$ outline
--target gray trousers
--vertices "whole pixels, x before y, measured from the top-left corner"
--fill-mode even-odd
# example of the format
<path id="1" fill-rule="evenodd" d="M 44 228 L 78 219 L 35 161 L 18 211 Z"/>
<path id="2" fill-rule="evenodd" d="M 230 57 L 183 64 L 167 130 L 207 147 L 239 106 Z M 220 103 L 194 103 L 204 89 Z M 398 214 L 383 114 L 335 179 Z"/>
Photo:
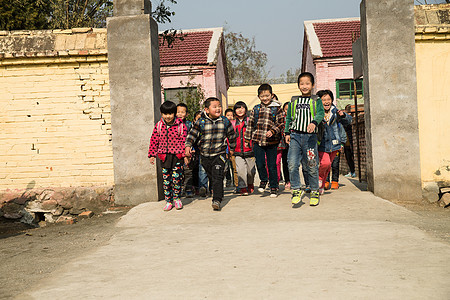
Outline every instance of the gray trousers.
<path id="1" fill-rule="evenodd" d="M 255 158 L 253 157 L 244 158 L 240 156 L 236 156 L 235 159 L 236 163 L 236 167 L 238 175 L 238 189 L 245 188 L 250 184 L 254 184 L 254 178 L 256 173 L 255 162 Z"/>

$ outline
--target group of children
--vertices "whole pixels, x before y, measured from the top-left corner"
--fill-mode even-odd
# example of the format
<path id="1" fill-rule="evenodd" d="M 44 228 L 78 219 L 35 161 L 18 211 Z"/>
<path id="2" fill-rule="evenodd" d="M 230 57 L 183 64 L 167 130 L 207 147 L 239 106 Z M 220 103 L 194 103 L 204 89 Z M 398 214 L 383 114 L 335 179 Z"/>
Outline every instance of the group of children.
<path id="1" fill-rule="evenodd" d="M 243 196 L 254 192 L 255 165 L 261 180 L 257 191 L 264 193 L 268 184 L 270 191 L 270 197 L 277 197 L 281 172 L 280 163 L 283 159 L 285 185 L 285 189 L 292 189 L 292 204 L 299 204 L 305 193 L 310 193 L 310 206 L 319 205 L 319 198 L 325 187 L 325 183 L 331 168 L 331 163 L 346 141 L 345 126 L 351 123 L 351 116 L 333 106 L 333 93 L 329 90 L 323 90 L 312 96 L 314 78 L 311 73 L 306 72 L 299 75 L 298 84 L 301 96 L 294 97 L 282 107 L 269 84 L 262 84 L 258 89 L 258 97 L 261 103 L 254 106 L 250 113 L 244 101 L 236 102 L 231 115 L 223 116 L 221 102 L 212 96 L 204 101 L 204 111 L 195 115 L 193 124 L 186 120 L 187 108 L 184 104 L 177 105 L 169 101 L 164 102 L 160 108 L 162 117 L 153 130 L 148 155 L 151 163 L 155 164 L 155 156 L 161 161 L 164 194 L 166 202 L 164 210 L 182 209 L 181 194 L 183 183 L 186 182 L 186 196 L 192 196 L 192 185 L 199 186 L 203 195 L 206 190 L 204 172 L 207 176 L 212 194 L 212 206 L 214 210 L 220 210 L 224 194 L 224 180 L 226 163 L 230 160 L 237 174 L 237 191 Z M 299 168 L 301 163 L 305 185 L 301 187 Z M 192 183 L 197 177 L 197 184 Z"/>

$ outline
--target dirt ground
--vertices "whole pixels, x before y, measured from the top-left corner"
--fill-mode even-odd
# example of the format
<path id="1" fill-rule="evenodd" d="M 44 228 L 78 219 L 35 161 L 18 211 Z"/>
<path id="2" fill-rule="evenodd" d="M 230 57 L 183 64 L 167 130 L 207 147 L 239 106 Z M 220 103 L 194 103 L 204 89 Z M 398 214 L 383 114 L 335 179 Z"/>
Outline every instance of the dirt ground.
<path id="1" fill-rule="evenodd" d="M 9 299 L 23 292 L 30 286 L 47 276 L 62 265 L 107 243 L 113 234 L 122 229 L 114 227 L 120 217 L 127 212 L 129 208 L 125 208 L 118 212 L 81 220 L 77 223 L 72 225 L 65 225 L 55 224 L 40 228 L 30 228 L 23 224 L 0 218 L 0 279 L 2 283 L 0 287 L 0 299 Z M 450 209 L 440 208 L 430 204 L 414 205 L 399 202 L 398 204 L 418 214 L 421 218 L 417 224 L 412 224 L 447 243 L 450 243 L 450 224 L 449 219 Z"/>
<path id="2" fill-rule="evenodd" d="M 119 218 L 127 212 L 128 207 L 121 210 L 88 219 L 83 219 L 72 225 L 54 224 L 39 228 L 35 228 L 16 221 L 0 218 L 0 278 L 1 282 L 0 289 L 0 299 L 9 299 L 24 291 L 32 284 L 46 277 L 53 271 L 69 261 L 106 243 L 114 233 L 118 230 L 115 225 Z"/>

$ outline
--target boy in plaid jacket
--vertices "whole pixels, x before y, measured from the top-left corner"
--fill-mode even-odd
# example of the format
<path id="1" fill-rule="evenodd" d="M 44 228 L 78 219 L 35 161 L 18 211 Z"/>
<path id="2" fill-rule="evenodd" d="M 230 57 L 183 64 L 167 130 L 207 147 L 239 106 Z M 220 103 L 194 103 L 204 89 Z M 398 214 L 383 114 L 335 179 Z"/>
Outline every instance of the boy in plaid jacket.
<path id="1" fill-rule="evenodd" d="M 253 147 L 258 173 L 261 180 L 258 191 L 263 193 L 269 180 L 270 188 L 270 197 L 277 197 L 279 188 L 276 162 L 277 151 L 277 147 L 281 139 L 284 126 L 284 115 L 280 105 L 272 100 L 273 96 L 272 87 L 268 84 L 262 84 L 258 89 L 258 94 L 261 104 L 256 105 L 251 112 L 249 117 L 247 129 L 244 136 L 246 143 L 253 142 Z M 266 165 L 266 155 L 269 173 L 267 177 Z"/>
<path id="2" fill-rule="evenodd" d="M 199 148 L 201 159 L 201 163 L 207 173 L 212 189 L 213 195 L 212 206 L 214 210 L 220 210 L 221 202 L 224 196 L 223 184 L 224 174 L 224 168 L 226 160 L 226 150 L 229 143 L 230 149 L 234 149 L 236 145 L 236 139 L 234 130 L 232 124 L 226 117 L 222 116 L 222 108 L 221 103 L 218 98 L 211 97 L 205 100 L 205 111 L 200 118 L 193 126 L 186 139 L 185 146 L 185 153 L 187 157 L 191 157 L 191 152 L 193 145 L 197 142 Z M 233 155 L 232 150 L 230 150 L 230 155 Z"/>

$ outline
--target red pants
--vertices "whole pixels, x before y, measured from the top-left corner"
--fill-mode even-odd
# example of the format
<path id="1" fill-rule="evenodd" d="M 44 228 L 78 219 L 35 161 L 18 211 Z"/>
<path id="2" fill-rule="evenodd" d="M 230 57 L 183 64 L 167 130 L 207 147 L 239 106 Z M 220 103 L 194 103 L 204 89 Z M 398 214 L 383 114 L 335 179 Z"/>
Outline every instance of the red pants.
<path id="1" fill-rule="evenodd" d="M 333 161 L 336 155 L 339 150 L 330 153 L 326 152 L 320 152 L 319 150 L 319 158 L 320 162 L 319 169 L 319 183 L 321 183 L 318 188 L 323 188 L 326 180 L 331 169 L 331 164 Z"/>

